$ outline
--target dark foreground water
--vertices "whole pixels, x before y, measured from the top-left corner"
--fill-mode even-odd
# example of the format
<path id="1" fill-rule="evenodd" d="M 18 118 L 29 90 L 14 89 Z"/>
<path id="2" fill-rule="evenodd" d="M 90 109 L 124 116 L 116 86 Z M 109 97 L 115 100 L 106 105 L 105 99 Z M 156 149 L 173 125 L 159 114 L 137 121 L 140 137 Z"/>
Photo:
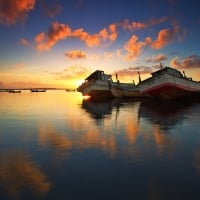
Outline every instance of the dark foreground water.
<path id="1" fill-rule="evenodd" d="M 80 94 L 61 91 L 49 91 L 41 93 L 24 92 L 15 94 L 0 92 L 0 200 L 8 200 L 12 199 L 23 200 L 68 200 L 105 200 L 109 199 L 132 200 L 149 199 L 147 200 L 200 199 L 200 101 L 164 102 L 158 102 L 123 99 L 125 100 L 114 99 L 106 102 L 94 102 L 83 100 Z"/>

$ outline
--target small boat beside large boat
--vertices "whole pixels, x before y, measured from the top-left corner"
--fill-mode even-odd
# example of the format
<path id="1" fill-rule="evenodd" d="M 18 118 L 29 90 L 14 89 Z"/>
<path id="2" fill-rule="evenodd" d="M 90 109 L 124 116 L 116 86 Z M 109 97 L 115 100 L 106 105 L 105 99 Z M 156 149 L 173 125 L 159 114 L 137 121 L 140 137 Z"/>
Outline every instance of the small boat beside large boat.
<path id="1" fill-rule="evenodd" d="M 185 73 L 184 72 L 182 73 L 176 69 L 169 67 L 163 67 L 161 64 L 161 69 L 158 70 L 150 74 L 153 76 L 144 80 L 139 83 L 139 89 L 141 93 L 141 94 L 150 96 L 150 97 L 162 99 L 173 99 L 187 97 L 191 95 L 195 95 L 200 94 L 200 82 L 192 80 L 192 78 L 186 77 Z"/>
<path id="2" fill-rule="evenodd" d="M 111 91 L 113 95 L 113 96 L 118 97 L 127 97 L 131 98 L 138 97 L 142 97 L 142 95 L 141 94 L 138 86 L 134 84 L 129 84 L 126 86 L 124 85 L 122 86 L 123 83 L 119 83 L 118 85 L 112 85 L 111 87 Z"/>

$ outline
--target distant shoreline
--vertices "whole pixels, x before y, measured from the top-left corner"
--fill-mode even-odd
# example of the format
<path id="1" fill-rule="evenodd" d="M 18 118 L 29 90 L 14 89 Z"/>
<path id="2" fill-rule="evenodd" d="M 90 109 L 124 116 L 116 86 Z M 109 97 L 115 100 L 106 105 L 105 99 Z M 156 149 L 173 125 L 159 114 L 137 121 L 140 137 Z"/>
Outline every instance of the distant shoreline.
<path id="1" fill-rule="evenodd" d="M 35 89 L 38 90 L 47 90 L 45 91 L 50 90 L 59 90 L 72 91 L 76 91 L 76 89 L 68 88 L 2 88 L 4 89 L 0 89 L 0 92 L 9 92 L 11 90 L 30 90 L 30 91 Z"/>

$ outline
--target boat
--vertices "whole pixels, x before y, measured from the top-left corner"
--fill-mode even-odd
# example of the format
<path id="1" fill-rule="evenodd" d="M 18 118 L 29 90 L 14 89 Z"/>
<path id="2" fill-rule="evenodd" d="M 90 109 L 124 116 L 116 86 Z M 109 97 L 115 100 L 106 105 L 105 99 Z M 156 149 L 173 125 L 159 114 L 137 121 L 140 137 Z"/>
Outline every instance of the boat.
<path id="1" fill-rule="evenodd" d="M 127 96 L 133 95 L 137 96 L 139 95 L 139 91 L 137 86 L 133 83 L 120 83 L 117 77 L 117 73 L 116 76 L 117 81 L 115 83 L 112 79 L 112 75 L 108 74 L 105 74 L 104 71 L 100 70 L 96 70 L 88 76 L 85 80 L 77 89 L 77 91 L 82 93 L 83 96 L 90 96 L 91 98 L 99 100 L 111 98 L 118 96 Z M 116 93 L 116 90 L 120 90 L 121 92 L 121 94 L 119 94 L 120 92 L 119 91 L 117 95 Z M 131 92 L 133 94 L 127 94 Z M 123 94 L 122 95 L 122 90 L 123 90 Z"/>
<path id="2" fill-rule="evenodd" d="M 100 70 L 96 70 L 88 76 L 85 80 L 77 89 L 77 91 L 82 93 L 83 96 L 90 96 L 91 98 L 99 100 L 102 99 L 112 98 L 113 96 L 110 89 L 112 84 L 113 84 L 112 77 L 113 76 L 109 74 L 105 74 L 104 71 Z"/>
<path id="3" fill-rule="evenodd" d="M 138 97 L 142 97 L 142 94 L 141 94 L 138 86 L 133 84 L 129 85 L 131 84 L 125 85 L 120 85 L 124 83 L 120 83 L 117 85 L 112 85 L 111 87 L 111 91 L 113 95 L 113 96 L 118 97 L 128 97 L 133 98 Z"/>
<path id="4" fill-rule="evenodd" d="M 163 65 L 160 65 L 161 69 L 158 70 L 152 73 L 151 72 L 151 77 L 139 82 L 139 89 L 141 93 L 141 94 L 149 96 L 153 98 L 167 100 L 180 98 L 187 97 L 191 97 L 191 95 L 198 96 L 200 93 L 200 82 L 192 80 L 192 78 L 186 76 L 184 70 L 183 73 L 182 73 L 176 69 L 167 66 L 163 67 Z"/>
<path id="5" fill-rule="evenodd" d="M 46 92 L 46 89 L 31 89 L 31 92 Z"/>
<path id="6" fill-rule="evenodd" d="M 19 90 L 9 89 L 8 92 L 11 93 L 21 93 L 21 90 Z"/>

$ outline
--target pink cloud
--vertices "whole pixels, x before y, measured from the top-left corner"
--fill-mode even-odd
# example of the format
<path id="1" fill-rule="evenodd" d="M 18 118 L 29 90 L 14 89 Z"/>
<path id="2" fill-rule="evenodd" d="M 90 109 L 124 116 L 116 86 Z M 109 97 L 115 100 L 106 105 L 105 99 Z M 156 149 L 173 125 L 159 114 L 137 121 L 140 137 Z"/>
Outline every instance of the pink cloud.
<path id="1" fill-rule="evenodd" d="M 142 29 L 147 28 L 147 24 L 146 23 L 138 22 L 132 21 L 134 22 L 129 22 L 128 18 L 127 20 L 126 18 L 125 20 L 119 23 L 118 24 L 125 30 L 133 31 L 137 29 Z"/>
<path id="2" fill-rule="evenodd" d="M 162 54 L 157 54 L 159 55 L 155 55 L 151 57 L 146 58 L 146 62 L 152 62 L 156 63 L 157 62 L 161 62 L 168 59 L 166 55 Z"/>
<path id="3" fill-rule="evenodd" d="M 132 78 L 136 76 L 137 78 L 138 76 L 138 72 L 140 72 L 140 74 L 150 74 L 152 72 L 151 69 L 152 68 L 141 66 L 134 66 L 126 68 L 125 68 L 114 72 L 113 75 L 117 73 L 119 78 L 120 76 L 122 79 L 125 78 L 129 77 L 129 78 L 131 77 Z"/>
<path id="4" fill-rule="evenodd" d="M 153 18 L 149 20 L 151 21 L 147 22 L 141 22 L 135 21 L 129 22 L 128 18 L 127 20 L 126 18 L 124 21 L 117 23 L 116 22 L 117 25 L 122 27 L 124 30 L 128 30 L 131 31 L 145 29 L 151 26 L 152 26 L 166 22 L 169 19 L 166 16 L 165 17 L 159 18 Z"/>
<path id="5" fill-rule="evenodd" d="M 186 57 L 179 61 L 178 58 L 178 57 L 173 58 L 170 63 L 171 65 L 171 66 L 182 69 L 189 68 L 200 68 L 200 56 L 196 55 L 191 55 L 193 56 Z"/>
<path id="6" fill-rule="evenodd" d="M 30 44 L 29 41 L 24 38 L 20 38 L 22 39 L 20 40 L 22 45 L 27 46 L 31 45 Z"/>
<path id="7" fill-rule="evenodd" d="M 0 0 L 0 23 L 3 24 L 8 25 L 12 25 L 18 22 L 24 22 L 27 17 L 27 13 L 32 10 L 34 9 L 35 5 L 35 0 Z"/>

